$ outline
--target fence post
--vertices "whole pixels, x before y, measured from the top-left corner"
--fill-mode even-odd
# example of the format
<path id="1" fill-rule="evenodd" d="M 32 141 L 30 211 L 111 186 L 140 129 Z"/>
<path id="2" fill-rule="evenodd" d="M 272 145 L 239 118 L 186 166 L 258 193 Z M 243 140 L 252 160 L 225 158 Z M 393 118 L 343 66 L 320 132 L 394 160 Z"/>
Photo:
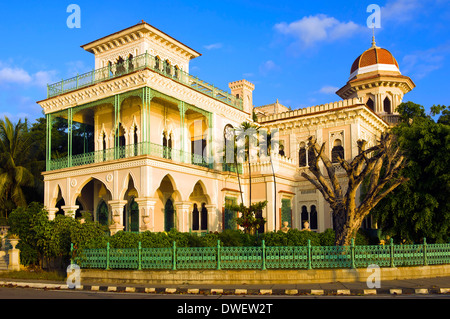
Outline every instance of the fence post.
<path id="1" fill-rule="evenodd" d="M 262 270 L 266 270 L 266 252 L 265 241 L 263 238 L 262 243 Z"/>
<path id="2" fill-rule="evenodd" d="M 141 265 L 142 259 L 141 248 L 142 250 L 141 246 L 141 242 L 139 240 L 138 245 L 138 270 L 141 270 L 142 269 Z"/>
<path id="3" fill-rule="evenodd" d="M 423 265 L 426 266 L 428 265 L 427 260 L 427 246 L 426 239 L 424 236 L 423 241 Z"/>
<path id="4" fill-rule="evenodd" d="M 217 240 L 217 270 L 221 270 L 221 266 L 220 261 L 221 257 L 220 252 L 221 249 L 220 244 L 220 240 Z"/>
<path id="5" fill-rule="evenodd" d="M 176 241 L 173 241 L 173 266 L 172 270 L 176 270 L 177 269 L 176 266 Z"/>
<path id="6" fill-rule="evenodd" d="M 390 241 L 390 267 L 395 267 L 394 262 L 394 249 L 393 238 L 391 238 Z"/>
<path id="7" fill-rule="evenodd" d="M 106 255 L 106 270 L 109 270 L 110 269 L 109 265 L 110 253 L 110 246 L 109 242 L 107 242 Z"/>
<path id="8" fill-rule="evenodd" d="M 351 241 L 351 268 L 354 269 L 356 268 L 355 263 L 355 245 L 354 238 L 352 238 Z"/>
<path id="9" fill-rule="evenodd" d="M 311 243 L 310 239 L 308 239 L 307 250 L 308 269 L 312 269 L 311 247 Z"/>

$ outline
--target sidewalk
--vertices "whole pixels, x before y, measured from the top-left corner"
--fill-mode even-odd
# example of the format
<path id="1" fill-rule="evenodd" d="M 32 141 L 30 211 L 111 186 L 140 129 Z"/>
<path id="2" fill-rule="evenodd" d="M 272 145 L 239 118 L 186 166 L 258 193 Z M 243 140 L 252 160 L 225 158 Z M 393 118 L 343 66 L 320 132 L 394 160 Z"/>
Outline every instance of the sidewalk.
<path id="1" fill-rule="evenodd" d="M 310 284 L 285 284 L 263 285 L 177 285 L 153 284 L 148 286 L 140 284 L 111 284 L 88 282 L 83 283 L 76 289 L 91 291 L 107 291 L 166 294 L 221 294 L 225 295 L 242 294 L 253 296 L 262 295 L 366 295 L 393 294 L 404 294 L 413 296 L 419 294 L 450 294 L 450 277 L 437 277 L 430 278 L 402 280 L 380 281 L 380 288 L 369 288 L 366 282 L 353 282 L 345 283 L 337 282 Z M 0 286 L 45 289 L 69 289 L 67 282 L 44 281 L 11 279 L 12 280 L 7 279 L 0 279 Z"/>

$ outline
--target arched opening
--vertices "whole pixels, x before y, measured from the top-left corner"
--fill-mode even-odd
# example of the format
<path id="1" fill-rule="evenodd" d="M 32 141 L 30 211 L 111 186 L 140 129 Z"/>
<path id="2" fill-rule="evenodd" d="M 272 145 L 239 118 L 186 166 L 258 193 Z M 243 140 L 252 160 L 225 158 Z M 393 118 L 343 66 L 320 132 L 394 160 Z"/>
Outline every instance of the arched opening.
<path id="1" fill-rule="evenodd" d="M 106 226 L 108 225 L 109 217 L 109 212 L 108 207 L 106 203 L 103 199 L 101 199 L 97 207 L 95 218 L 96 221 L 101 225 Z"/>
<path id="2" fill-rule="evenodd" d="M 373 111 L 375 111 L 374 102 L 372 99 L 372 98 L 369 97 L 369 98 L 366 103 L 366 106 L 372 110 Z"/>
<path id="3" fill-rule="evenodd" d="M 206 163 L 204 155 L 206 154 L 207 146 L 207 126 L 204 120 L 195 120 L 189 127 L 189 131 L 191 139 L 191 144 L 192 164 L 204 164 Z"/>
<path id="4" fill-rule="evenodd" d="M 389 113 L 387 114 L 391 114 L 391 102 L 389 98 L 387 97 L 386 97 L 383 102 L 384 112 Z"/>
<path id="5" fill-rule="evenodd" d="M 155 69 L 160 70 L 160 68 L 161 62 L 160 64 L 161 58 L 160 60 L 159 56 L 156 56 L 155 59 Z"/>
<path id="6" fill-rule="evenodd" d="M 130 53 L 128 57 L 128 72 L 130 72 L 134 70 L 133 57 L 134 56 Z"/>
<path id="7" fill-rule="evenodd" d="M 124 60 L 120 55 L 116 63 L 116 71 L 115 75 L 117 76 L 125 73 L 125 65 Z"/>
<path id="8" fill-rule="evenodd" d="M 82 217 L 78 213 L 78 211 L 82 210 L 86 212 L 90 212 L 93 219 L 103 225 L 108 225 L 110 220 L 109 208 L 107 204 L 112 198 L 112 195 L 103 182 L 95 178 L 91 178 L 83 184 L 79 192 L 77 197 L 76 204 L 79 207 L 76 213 L 75 217 Z"/>
<path id="9" fill-rule="evenodd" d="M 167 75 L 171 75 L 171 68 L 170 64 L 168 60 L 165 60 L 164 63 L 164 71 Z"/>
<path id="10" fill-rule="evenodd" d="M 170 175 L 166 175 L 161 181 L 159 186 L 155 193 L 155 197 L 160 198 L 155 208 L 155 231 L 169 231 L 173 228 L 176 228 L 176 212 L 174 208 L 174 202 L 179 201 L 181 197 L 176 189 L 176 187 L 172 177 Z"/>
<path id="11" fill-rule="evenodd" d="M 163 158 L 172 159 L 172 133 L 167 133 L 167 131 L 164 131 L 163 134 L 162 142 L 163 148 Z"/>
<path id="12" fill-rule="evenodd" d="M 133 136 L 134 144 L 134 156 L 140 155 L 138 153 L 138 141 L 139 143 L 138 139 L 137 126 L 134 126 Z"/>
<path id="13" fill-rule="evenodd" d="M 340 139 L 336 139 L 334 142 L 331 157 L 332 157 L 332 161 L 333 163 L 337 163 L 339 162 L 338 158 L 342 159 L 343 161 L 344 157 L 344 149 L 342 145 L 342 141 Z"/>
<path id="14" fill-rule="evenodd" d="M 139 232 L 139 205 L 134 199 L 138 197 L 138 193 L 135 187 L 133 179 L 131 175 L 128 175 L 128 185 L 125 193 L 123 199 L 127 201 L 127 203 L 123 209 L 123 222 L 124 230 L 126 231 Z"/>
<path id="15" fill-rule="evenodd" d="M 299 155 L 299 167 L 303 167 L 307 166 L 307 155 L 306 146 L 304 142 L 302 142 L 301 144 L 300 142 Z"/>
<path id="16" fill-rule="evenodd" d="M 311 205 L 310 210 L 310 229 L 317 229 L 318 227 L 317 212 L 316 207 L 315 205 Z"/>
<path id="17" fill-rule="evenodd" d="M 303 229 L 305 228 L 304 224 L 305 222 L 309 222 L 309 218 L 307 208 L 307 206 L 303 205 L 301 208 L 301 229 Z"/>
<path id="18" fill-rule="evenodd" d="M 206 231 L 208 226 L 208 214 L 207 209 L 205 204 L 209 202 L 209 198 L 205 192 L 203 184 L 199 180 L 194 186 L 193 190 L 189 198 L 190 202 L 194 203 L 192 211 L 192 223 L 191 227 L 192 231 Z"/>
<path id="19" fill-rule="evenodd" d="M 165 204 L 164 211 L 164 231 L 170 231 L 173 227 L 174 229 L 174 210 L 173 203 L 172 199 L 168 198 Z"/>

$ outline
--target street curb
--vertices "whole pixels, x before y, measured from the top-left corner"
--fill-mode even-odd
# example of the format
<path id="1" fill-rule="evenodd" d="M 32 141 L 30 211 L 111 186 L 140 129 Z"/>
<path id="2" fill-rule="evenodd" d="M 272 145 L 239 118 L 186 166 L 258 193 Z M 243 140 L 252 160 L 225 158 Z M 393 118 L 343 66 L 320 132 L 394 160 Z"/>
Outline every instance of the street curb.
<path id="1" fill-rule="evenodd" d="M 299 296 L 302 295 L 325 296 L 354 296 L 362 295 L 366 296 L 371 295 L 411 295 L 450 294 L 450 288 L 426 288 L 380 289 L 382 288 L 374 289 L 247 289 L 237 288 L 233 289 L 213 288 L 166 288 L 156 287 L 132 286 L 86 285 L 82 285 L 73 288 L 66 284 L 40 283 L 25 282 L 5 281 L 0 281 L 0 286 L 5 287 L 13 287 L 56 290 L 75 290 L 90 291 L 111 292 L 134 293 L 163 294 L 179 294 L 202 295 L 273 295 Z"/>

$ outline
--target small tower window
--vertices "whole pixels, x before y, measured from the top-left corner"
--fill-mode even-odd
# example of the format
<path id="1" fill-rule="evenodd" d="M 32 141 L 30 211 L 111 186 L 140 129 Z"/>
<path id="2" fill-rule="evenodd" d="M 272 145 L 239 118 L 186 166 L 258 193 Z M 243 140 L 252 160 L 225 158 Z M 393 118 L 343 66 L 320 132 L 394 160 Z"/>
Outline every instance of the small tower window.
<path id="1" fill-rule="evenodd" d="M 344 149 L 342 145 L 342 141 L 339 139 L 337 139 L 334 141 L 334 145 L 332 151 L 332 162 L 335 163 L 339 163 L 338 158 L 344 159 Z"/>
<path id="2" fill-rule="evenodd" d="M 373 99 L 372 101 L 372 98 L 369 98 L 366 104 L 367 108 L 368 107 L 373 111 L 375 111 Z"/>
<path id="3" fill-rule="evenodd" d="M 391 114 L 391 102 L 387 96 L 384 100 L 383 104 L 384 108 L 384 112 L 389 113 L 387 114 Z"/>

